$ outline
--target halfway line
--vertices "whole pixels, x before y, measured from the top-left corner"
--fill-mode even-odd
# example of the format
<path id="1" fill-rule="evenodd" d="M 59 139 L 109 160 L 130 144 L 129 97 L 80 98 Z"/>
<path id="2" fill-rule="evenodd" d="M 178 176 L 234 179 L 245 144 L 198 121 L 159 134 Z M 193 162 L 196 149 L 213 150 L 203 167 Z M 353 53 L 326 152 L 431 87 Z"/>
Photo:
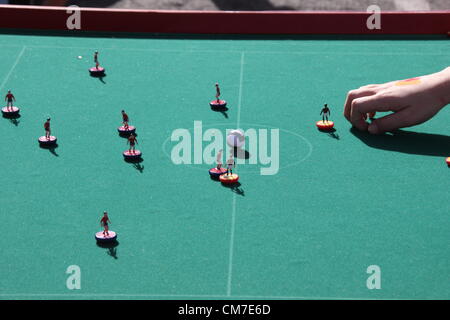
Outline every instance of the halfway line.
<path id="1" fill-rule="evenodd" d="M 234 240 L 235 226 L 236 206 L 236 193 L 233 194 L 232 215 L 231 224 L 230 241 L 229 262 L 228 274 L 227 295 L 229 298 L 231 295 L 232 273 L 233 254 L 234 248 Z"/>
<path id="2" fill-rule="evenodd" d="M 229 257 L 228 279 L 227 288 L 227 296 L 231 296 L 232 272 L 233 263 L 234 243 L 235 224 L 236 210 L 236 193 L 233 193 L 232 207 L 231 228 L 230 234 Z M 240 71 L 240 79 L 238 101 L 237 125 L 236 129 L 239 129 L 240 123 L 241 106 L 242 98 L 243 76 L 244 66 L 245 52 L 241 52 Z"/>
<path id="3" fill-rule="evenodd" d="M 245 56 L 245 52 L 243 52 L 241 53 L 240 72 L 240 83 L 239 88 L 238 105 L 237 124 L 236 130 L 237 129 L 239 129 L 240 124 L 241 110 L 242 94 L 243 80 L 244 62 Z"/>

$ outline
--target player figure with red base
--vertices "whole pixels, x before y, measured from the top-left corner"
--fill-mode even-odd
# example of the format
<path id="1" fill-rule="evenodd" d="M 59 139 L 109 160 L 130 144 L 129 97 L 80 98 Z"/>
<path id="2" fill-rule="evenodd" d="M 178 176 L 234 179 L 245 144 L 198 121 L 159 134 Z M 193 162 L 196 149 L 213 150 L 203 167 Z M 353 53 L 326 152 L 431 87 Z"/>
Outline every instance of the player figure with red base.
<path id="1" fill-rule="evenodd" d="M 324 107 L 322 109 L 320 114 L 322 115 L 322 121 L 325 122 L 323 123 L 328 122 L 328 117 L 331 113 L 329 108 L 328 108 L 327 104 L 324 104 Z"/>
<path id="2" fill-rule="evenodd" d="M 95 67 L 90 68 L 89 71 L 90 72 L 92 76 L 100 76 L 98 77 L 104 76 L 104 73 L 105 69 L 99 65 L 98 56 L 98 51 L 95 51 L 94 55 L 94 59 Z"/>
<path id="3" fill-rule="evenodd" d="M 96 67 L 95 67 L 98 71 L 99 66 L 98 57 L 98 51 L 95 51 L 94 56 L 94 60 Z"/>
<path id="4" fill-rule="evenodd" d="M 233 150 L 230 151 L 230 156 L 226 163 L 227 165 L 227 169 L 225 174 L 220 175 L 219 179 L 223 184 L 232 185 L 230 184 L 235 184 L 237 183 L 239 179 L 239 175 L 235 174 L 233 174 L 233 169 L 235 166 L 235 162 L 233 152 Z"/>
<path id="5" fill-rule="evenodd" d="M 231 151 L 230 156 L 226 163 L 227 163 L 227 176 L 231 174 L 232 176 L 233 174 L 233 172 L 232 171 L 235 166 L 235 162 L 233 154 L 233 151 L 232 153 Z"/>
<path id="6" fill-rule="evenodd" d="M 220 88 L 218 83 L 215 83 L 216 91 L 216 99 L 210 102 L 210 106 L 213 108 L 226 108 L 224 107 L 228 104 L 227 103 L 225 100 L 221 100 L 220 97 L 221 93 Z"/>
<path id="7" fill-rule="evenodd" d="M 218 104 L 220 102 L 220 98 L 219 100 L 221 94 L 220 92 L 220 88 L 218 83 L 215 83 L 216 91 L 216 100 Z"/>
<path id="8" fill-rule="evenodd" d="M 216 157 L 217 164 L 216 167 L 213 168 L 209 170 L 210 177 L 216 180 L 217 179 L 221 176 L 220 175 L 224 174 L 228 171 L 226 169 L 222 167 L 222 149 L 220 149 Z"/>
<path id="9" fill-rule="evenodd" d="M 104 211 L 104 215 L 100 221 L 100 225 L 103 227 L 103 231 L 98 232 L 94 235 L 96 239 L 98 244 L 112 244 L 116 243 L 117 245 L 117 233 L 111 230 L 109 230 L 109 225 L 111 222 L 106 211 Z"/>
<path id="10" fill-rule="evenodd" d="M 100 221 L 100 225 L 104 228 L 103 235 L 109 236 L 109 225 L 110 221 L 108 215 L 106 211 L 104 211 L 104 215 Z"/>
<path id="11" fill-rule="evenodd" d="M 51 135 L 50 122 L 51 119 L 49 117 L 46 122 L 44 124 L 45 134 L 45 138 L 48 140 L 50 140 Z"/>
<path id="12" fill-rule="evenodd" d="M 44 124 L 45 136 L 42 136 L 38 139 L 41 146 L 44 147 L 54 146 L 56 143 L 57 139 L 56 137 L 51 135 L 50 120 L 52 119 L 48 118 Z"/>
<path id="13" fill-rule="evenodd" d="M 124 110 L 121 111 L 122 117 L 122 123 L 123 125 L 118 128 L 118 131 L 121 136 L 126 136 L 130 134 L 135 132 L 136 128 L 134 126 L 130 125 L 129 124 L 129 118 L 127 114 Z"/>
<path id="14" fill-rule="evenodd" d="M 131 154 L 135 154 L 135 144 L 139 142 L 137 141 L 136 137 L 132 134 L 131 134 L 128 139 L 128 144 L 130 145 L 129 152 Z"/>
<path id="15" fill-rule="evenodd" d="M 142 161 L 142 153 L 140 150 L 136 150 L 135 148 L 135 144 L 138 143 L 137 139 L 133 133 L 130 133 L 127 140 L 127 144 L 131 145 L 130 146 L 129 149 L 123 152 L 123 155 L 125 159 L 125 161 L 129 162 L 130 161 L 134 162 L 138 162 Z"/>
<path id="16" fill-rule="evenodd" d="M 216 165 L 217 170 L 221 170 L 222 168 L 222 154 L 223 150 L 221 148 L 218 152 L 216 159 L 217 163 L 217 167 Z"/>
<path id="17" fill-rule="evenodd" d="M 13 109 L 13 102 L 17 101 L 16 100 L 14 96 L 9 89 L 8 92 L 5 97 L 5 101 L 7 101 L 7 105 L 6 107 L 8 111 L 12 111 Z"/>
<path id="18" fill-rule="evenodd" d="M 129 118 L 125 111 L 123 110 L 121 111 L 123 120 L 123 126 L 126 131 L 129 129 L 129 124 L 128 126 Z"/>
<path id="19" fill-rule="evenodd" d="M 316 124 L 320 131 L 321 130 L 332 130 L 334 126 L 334 122 L 329 120 L 328 118 L 331 112 L 326 103 L 319 114 L 322 115 L 322 121 L 318 121 Z"/>

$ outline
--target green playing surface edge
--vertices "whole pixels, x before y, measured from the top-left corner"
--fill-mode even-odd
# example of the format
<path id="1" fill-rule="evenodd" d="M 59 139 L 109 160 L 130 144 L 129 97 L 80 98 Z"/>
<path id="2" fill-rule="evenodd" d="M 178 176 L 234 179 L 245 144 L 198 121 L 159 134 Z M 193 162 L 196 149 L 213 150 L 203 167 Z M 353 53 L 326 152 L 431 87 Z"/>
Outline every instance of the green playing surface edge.
<path id="1" fill-rule="evenodd" d="M 450 172 L 444 162 L 450 154 L 448 131 L 450 112 L 448 107 L 428 122 L 395 136 L 376 137 L 352 131 L 342 112 L 345 95 L 350 90 L 369 83 L 380 83 L 435 72 L 448 66 L 450 42 L 444 39 L 379 39 L 375 41 L 360 39 L 239 39 L 125 38 L 0 35 L 0 95 L 11 89 L 22 112 L 17 123 L 0 118 L 2 166 L 0 295 L 0 299 L 72 299 L 135 298 L 152 299 L 243 298 L 450 299 L 448 230 L 450 225 L 448 195 Z M 239 164 L 235 171 L 240 175 L 240 194 L 209 179 L 209 165 L 174 165 L 168 156 L 173 145 L 169 137 L 176 128 L 192 129 L 195 121 L 202 121 L 204 128 L 280 128 L 280 171 L 274 176 L 261 176 L 259 165 Z M 123 108 L 136 128 L 139 149 L 144 160 L 139 167 L 122 161 L 127 141 L 117 135 Z M 97 247 L 94 238 L 103 211 L 108 211 L 119 242 L 116 251 Z M 58 137 L 58 147 L 52 152 L 39 148 L 37 138 L 43 134 L 43 123 L 49 115 L 52 119 L 52 133 Z M 336 131 L 333 135 L 317 131 L 315 125 L 324 102 L 329 104 Z M 214 98 L 214 82 L 219 82 L 229 109 L 226 115 L 211 111 L 208 102 Z M 382 290 L 368 290 L 366 268 L 374 264 L 382 269 Z M 81 267 L 81 290 L 68 290 L 66 268 L 72 264 Z M 107 73 L 103 80 L 89 77 L 95 49 Z"/>

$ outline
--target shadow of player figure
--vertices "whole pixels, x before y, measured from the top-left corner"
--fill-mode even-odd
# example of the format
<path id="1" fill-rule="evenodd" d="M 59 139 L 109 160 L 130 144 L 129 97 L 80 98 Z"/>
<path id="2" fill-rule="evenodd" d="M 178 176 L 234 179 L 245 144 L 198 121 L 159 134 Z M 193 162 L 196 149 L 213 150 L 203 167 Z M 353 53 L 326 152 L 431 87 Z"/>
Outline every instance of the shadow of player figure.
<path id="1" fill-rule="evenodd" d="M 226 119 L 228 119 L 228 115 L 227 112 L 229 109 L 225 106 L 219 107 L 221 106 L 216 106 L 212 107 L 211 105 L 211 108 L 213 111 L 221 113 Z"/>
<path id="2" fill-rule="evenodd" d="M 328 134 L 331 138 L 333 138 L 337 140 L 341 140 L 340 139 L 339 135 L 333 132 L 332 132 Z"/>
<path id="3" fill-rule="evenodd" d="M 54 144 L 56 145 L 47 146 L 41 145 L 40 148 L 44 149 L 49 150 L 50 153 L 57 157 L 59 157 L 59 155 L 55 152 L 57 151 L 55 151 L 58 146 L 58 144 Z"/>
<path id="4" fill-rule="evenodd" d="M 19 123 L 20 125 L 20 120 L 19 120 L 16 118 L 13 118 L 9 119 L 10 122 L 17 127 L 18 127 Z"/>
<path id="5" fill-rule="evenodd" d="M 145 166 L 141 165 L 141 163 L 133 163 L 133 167 L 141 173 L 143 173 L 144 169 L 144 167 Z"/>
<path id="6" fill-rule="evenodd" d="M 245 196 L 245 192 L 241 186 L 241 184 L 242 183 L 238 182 L 230 185 L 224 184 L 221 185 L 229 189 L 236 194 L 241 196 Z"/>
<path id="7" fill-rule="evenodd" d="M 109 243 L 97 243 L 97 246 L 104 249 L 107 249 L 107 254 L 115 259 L 118 259 L 117 254 L 117 247 L 119 244 L 119 243 L 116 239 L 116 241 Z"/>
<path id="8" fill-rule="evenodd" d="M 59 156 L 56 152 L 54 147 L 50 148 L 49 147 L 50 154 L 51 152 L 54 156 L 59 157 Z"/>
<path id="9" fill-rule="evenodd" d="M 103 84 L 107 84 L 106 83 L 104 80 L 105 77 L 107 76 L 106 73 L 102 73 L 104 74 L 91 74 L 91 77 L 96 78 L 98 78 Z"/>
<path id="10" fill-rule="evenodd" d="M 410 154 L 434 156 L 447 157 L 450 149 L 450 137 L 443 135 L 423 133 L 403 130 L 396 130 L 389 133 L 378 135 L 373 135 L 367 132 L 361 131 L 355 128 L 351 128 L 350 132 L 364 143 L 370 147 L 385 150 Z"/>
<path id="11" fill-rule="evenodd" d="M 247 150 L 235 147 L 233 149 L 233 154 L 235 158 L 242 159 L 249 159 L 251 155 L 250 154 Z"/>
<path id="12" fill-rule="evenodd" d="M 219 10 L 234 11 L 244 10 L 253 11 L 278 10 L 295 10 L 294 8 L 287 6 L 278 6 L 274 5 L 271 1 L 267 0 L 248 0 L 244 1 L 240 0 L 212 0 Z"/>
<path id="13" fill-rule="evenodd" d="M 106 84 L 105 80 L 104 82 L 104 76 L 105 78 L 106 74 L 103 75 L 98 77 L 100 81 L 104 84 Z"/>
<path id="14" fill-rule="evenodd" d="M 340 139 L 339 135 L 335 133 L 337 130 L 333 128 L 327 132 L 328 136 L 337 140 L 341 140 Z"/>
<path id="15" fill-rule="evenodd" d="M 243 189 L 239 186 L 236 185 L 231 188 L 232 192 L 236 193 L 236 194 L 241 196 L 245 196 L 245 193 Z"/>
<path id="16" fill-rule="evenodd" d="M 21 120 L 17 120 L 22 117 L 21 116 L 20 114 L 11 115 L 7 115 L 3 114 L 3 118 L 8 119 L 10 122 L 11 123 L 17 127 L 19 125 L 20 121 Z"/>
<path id="17" fill-rule="evenodd" d="M 117 249 L 114 247 L 110 248 L 108 248 L 108 250 L 107 254 L 115 259 L 118 259 L 117 254 Z"/>

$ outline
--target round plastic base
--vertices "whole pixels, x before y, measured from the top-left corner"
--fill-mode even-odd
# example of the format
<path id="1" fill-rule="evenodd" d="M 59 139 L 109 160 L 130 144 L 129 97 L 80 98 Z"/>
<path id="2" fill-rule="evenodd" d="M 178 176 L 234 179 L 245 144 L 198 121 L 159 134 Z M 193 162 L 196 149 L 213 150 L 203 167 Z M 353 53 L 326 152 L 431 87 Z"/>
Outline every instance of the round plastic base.
<path id="1" fill-rule="evenodd" d="M 226 107 L 227 103 L 225 100 L 219 100 L 215 99 L 217 100 L 213 100 L 210 102 L 210 106 L 213 108 L 222 108 Z"/>
<path id="2" fill-rule="evenodd" d="M 89 69 L 90 74 L 93 75 L 99 75 L 104 74 L 105 70 L 103 67 L 97 67 L 99 68 L 93 67 Z"/>
<path id="3" fill-rule="evenodd" d="M 41 145 L 54 145 L 56 143 L 57 139 L 55 136 L 50 136 L 48 139 L 44 136 L 40 136 L 38 140 Z"/>
<path id="4" fill-rule="evenodd" d="M 96 238 L 97 242 L 104 243 L 112 242 L 116 241 L 117 237 L 117 236 L 116 232 L 112 231 L 108 231 L 108 235 L 102 233 L 104 232 L 102 231 L 95 233 L 95 240 Z"/>
<path id="5" fill-rule="evenodd" d="M 128 130 L 127 128 L 126 130 L 124 126 L 120 126 L 118 129 L 118 132 L 121 134 L 128 134 L 135 133 L 136 128 L 133 126 L 128 126 Z"/>
<path id="6" fill-rule="evenodd" d="M 13 116 L 18 115 L 19 111 L 20 113 L 20 108 L 16 107 L 17 106 L 13 106 L 11 107 L 3 107 L 1 111 L 4 116 Z"/>
<path id="7" fill-rule="evenodd" d="M 329 130 L 333 129 L 334 125 L 334 122 L 332 121 L 325 121 L 319 120 L 321 121 L 316 122 L 316 126 L 321 130 Z"/>
<path id="8" fill-rule="evenodd" d="M 216 167 L 209 170 L 209 173 L 212 178 L 219 179 L 220 176 L 227 172 L 227 171 L 225 168 L 221 168 L 219 169 Z"/>
<path id="9" fill-rule="evenodd" d="M 224 184 L 233 184 L 237 182 L 238 182 L 239 178 L 240 177 L 236 174 L 231 174 L 229 175 L 225 174 L 221 174 L 219 180 Z"/>
<path id="10" fill-rule="evenodd" d="M 142 155 L 141 151 L 139 150 L 131 151 L 127 150 L 123 152 L 123 157 L 124 155 L 125 159 L 136 159 L 141 157 Z"/>
<path id="11" fill-rule="evenodd" d="M 245 143 L 245 137 L 243 132 L 239 130 L 232 130 L 226 139 L 229 146 L 235 148 L 241 148 Z"/>

